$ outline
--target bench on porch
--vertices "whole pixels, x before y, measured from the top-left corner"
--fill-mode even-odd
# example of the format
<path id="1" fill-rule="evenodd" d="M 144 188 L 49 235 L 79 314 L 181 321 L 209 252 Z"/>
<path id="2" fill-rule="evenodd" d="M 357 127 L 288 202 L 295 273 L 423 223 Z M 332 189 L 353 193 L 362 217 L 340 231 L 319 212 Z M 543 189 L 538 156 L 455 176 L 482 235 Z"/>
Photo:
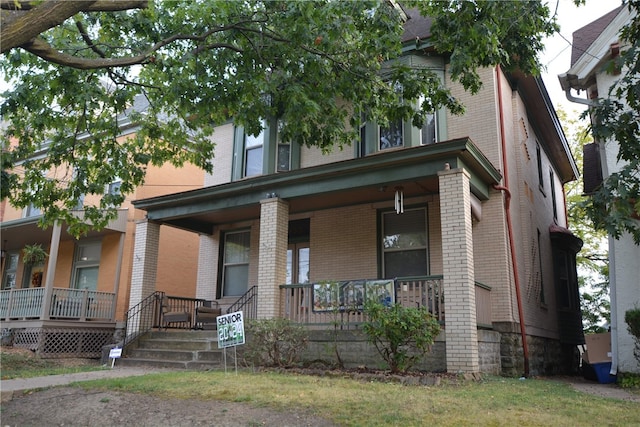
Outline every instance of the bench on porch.
<path id="1" fill-rule="evenodd" d="M 162 312 L 161 327 L 167 329 L 170 323 L 187 323 L 191 327 L 192 313 L 184 309 L 180 308 L 176 308 L 172 307 L 169 303 L 169 298 L 165 295 L 162 299 L 162 305 L 161 303 Z"/>
<path id="2" fill-rule="evenodd" d="M 217 317 L 222 314 L 222 310 L 219 306 L 218 301 L 205 301 L 202 306 L 198 306 L 196 309 L 195 324 L 195 329 L 217 329 Z"/>

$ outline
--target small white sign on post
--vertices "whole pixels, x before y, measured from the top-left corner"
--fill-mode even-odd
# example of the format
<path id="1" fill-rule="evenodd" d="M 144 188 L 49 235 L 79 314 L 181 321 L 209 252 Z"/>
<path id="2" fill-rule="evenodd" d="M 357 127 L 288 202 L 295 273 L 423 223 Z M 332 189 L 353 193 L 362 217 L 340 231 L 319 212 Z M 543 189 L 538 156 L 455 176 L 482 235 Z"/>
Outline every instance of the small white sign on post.
<path id="1" fill-rule="evenodd" d="M 225 348 L 240 345 L 245 343 L 245 334 L 242 310 L 237 312 L 219 316 L 217 318 L 218 348 Z"/>
<path id="2" fill-rule="evenodd" d="M 109 357 L 112 361 L 111 366 L 111 368 L 113 368 L 115 363 L 115 359 L 120 358 L 122 354 L 122 348 L 119 348 L 117 347 L 110 350 Z"/>

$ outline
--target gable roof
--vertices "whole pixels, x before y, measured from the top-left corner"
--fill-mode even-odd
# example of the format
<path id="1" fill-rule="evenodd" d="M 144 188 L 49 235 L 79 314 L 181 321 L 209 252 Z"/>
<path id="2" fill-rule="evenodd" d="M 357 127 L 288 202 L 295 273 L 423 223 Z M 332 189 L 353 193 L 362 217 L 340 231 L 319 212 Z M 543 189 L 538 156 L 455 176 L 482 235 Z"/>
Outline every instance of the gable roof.
<path id="1" fill-rule="evenodd" d="M 573 89 L 579 90 L 586 90 L 595 83 L 595 74 L 602 69 L 602 65 L 611 58 L 612 53 L 611 48 L 612 44 L 620 41 L 619 36 L 620 30 L 631 21 L 636 12 L 630 10 L 627 5 L 623 5 L 584 27 L 574 33 L 574 37 L 578 37 L 574 43 L 574 53 L 578 50 L 579 55 L 575 61 L 572 54 L 572 65 L 567 72 L 558 76 L 562 88 L 566 91 Z"/>
<path id="2" fill-rule="evenodd" d="M 615 18 L 623 7 L 622 5 L 577 30 L 573 34 L 571 61 L 571 65 L 572 67 L 589 48 L 598 37 Z"/>

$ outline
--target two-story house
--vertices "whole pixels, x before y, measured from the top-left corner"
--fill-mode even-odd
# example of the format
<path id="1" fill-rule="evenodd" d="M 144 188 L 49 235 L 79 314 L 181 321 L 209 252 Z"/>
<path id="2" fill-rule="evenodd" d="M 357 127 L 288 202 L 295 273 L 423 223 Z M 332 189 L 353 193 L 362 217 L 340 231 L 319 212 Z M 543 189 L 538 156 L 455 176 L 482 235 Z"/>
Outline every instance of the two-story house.
<path id="1" fill-rule="evenodd" d="M 620 39 L 620 29 L 631 22 L 632 16 L 628 6 L 621 6 L 577 30 L 573 35 L 573 50 L 571 58 L 571 68 L 559 78 L 562 86 L 571 101 L 589 105 L 596 98 L 609 96 L 609 89 L 627 70 L 622 69 L 620 74 L 611 74 L 606 71 L 606 65 L 625 48 Z M 611 375 L 620 372 L 640 372 L 640 366 L 634 356 L 634 340 L 628 331 L 624 318 L 626 311 L 637 307 L 640 303 L 640 246 L 635 244 L 631 235 L 627 233 L 618 238 L 609 237 L 609 271 L 611 318 L 611 340 L 612 360 Z M 588 195 L 605 179 L 613 173 L 620 171 L 622 164 L 617 158 L 619 147 L 616 140 L 598 141 L 585 147 L 585 191 Z M 572 90 L 583 91 L 587 98 L 579 98 L 571 95 Z"/>
<path id="2" fill-rule="evenodd" d="M 59 222 L 45 229 L 38 227 L 42 212 L 32 207 L 17 209 L 3 199 L 0 226 L 2 250 L 2 288 L 0 292 L 0 318 L 4 332 L 9 334 L 14 345 L 34 350 L 43 357 L 59 357 L 67 355 L 91 357 L 99 356 L 103 345 L 113 342 L 116 323 L 124 320 L 129 303 L 131 277 L 135 260 L 133 256 L 136 222 L 144 218 L 144 212 L 134 209 L 130 202 L 134 199 L 157 196 L 202 186 L 204 172 L 195 166 L 187 165 L 180 169 L 168 165 L 161 167 L 148 167 L 145 184 L 138 187 L 119 208 L 118 217 L 101 231 L 93 230 L 78 239 L 68 233 L 66 224 Z M 195 291 L 199 242 L 196 235 L 173 228 L 163 233 L 159 253 L 157 289 L 174 296 L 191 297 Z M 24 247 L 39 244 L 48 255 L 43 262 L 33 263 L 25 262 Z M 136 134 L 138 127 L 124 115 L 121 119 L 120 139 Z M 84 205 L 97 203 L 96 195 L 86 195 L 83 201 Z M 119 192 L 119 182 L 115 181 L 105 191 Z M 37 156 L 46 156 L 48 147 L 46 142 Z M 66 173 L 63 167 L 55 171 L 44 171 L 48 174 Z M 78 206 L 77 215 L 82 215 L 82 206 Z M 135 108 L 143 109 L 145 105 L 137 103 Z"/>
<path id="3" fill-rule="evenodd" d="M 214 135 L 217 148 L 213 174 L 205 178 L 205 188 L 134 200 L 134 207 L 146 211 L 146 219 L 137 223 L 130 302 L 131 308 L 159 288 L 157 248 L 166 251 L 164 234 L 175 228 L 191 232 L 200 239 L 195 297 L 217 301 L 226 308 L 242 297 L 255 299 L 258 318 L 287 317 L 310 325 L 326 322 L 327 307 L 345 307 L 352 295 L 381 292 L 390 300 L 409 305 L 426 305 L 443 322 L 448 372 L 502 372 L 507 374 L 568 372 L 577 364 L 576 345 L 584 343 L 574 256 L 582 243 L 568 231 L 563 185 L 579 175 L 542 79 L 496 68 L 480 70 L 484 87 L 473 97 L 450 79 L 446 57 L 429 49 L 430 22 L 410 10 L 405 32 L 406 54 L 400 59 L 409 65 L 436 70 L 447 87 L 465 104 L 467 111 L 462 117 L 437 110 L 421 130 L 401 121 L 386 127 L 367 121 L 351 148 L 327 154 L 278 139 L 278 117 L 265 118 L 263 132 L 250 136 L 232 122 L 221 124 Z M 479 338 L 487 329 L 498 338 L 499 360 L 490 367 L 482 356 L 483 340 Z M 333 298 L 323 291 L 324 281 L 338 281 L 343 290 Z"/>

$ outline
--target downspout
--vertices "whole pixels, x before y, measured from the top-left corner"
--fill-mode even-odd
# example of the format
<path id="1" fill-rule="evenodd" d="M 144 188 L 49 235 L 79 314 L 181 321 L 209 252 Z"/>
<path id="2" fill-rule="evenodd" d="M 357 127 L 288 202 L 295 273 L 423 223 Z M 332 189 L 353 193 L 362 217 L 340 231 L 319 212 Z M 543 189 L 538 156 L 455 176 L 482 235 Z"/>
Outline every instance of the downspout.
<path id="1" fill-rule="evenodd" d="M 523 352 L 524 372 L 524 377 L 529 377 L 529 354 L 522 302 L 520 285 L 513 232 L 510 209 L 511 193 L 509 189 L 506 147 L 506 140 L 502 99 L 502 91 L 500 67 L 496 65 L 496 77 L 498 96 L 499 117 L 501 145 L 502 149 L 503 177 L 504 186 L 494 185 L 493 189 L 505 192 L 505 210 L 507 222 L 509 243 L 512 264 L 514 275 L 514 283 L 516 295 L 519 321 Z"/>
<path id="2" fill-rule="evenodd" d="M 610 310 L 611 347 L 611 356 L 612 362 L 610 371 L 610 375 L 617 375 L 618 355 L 618 337 L 617 324 L 618 320 L 617 311 L 617 302 L 616 283 L 615 248 L 613 236 L 608 235 L 609 253 L 609 278 L 610 306 L 614 308 Z M 569 86 L 565 91 L 566 98 L 572 102 L 592 107 L 597 103 L 589 99 L 579 98 L 571 95 L 571 89 Z M 608 167 L 606 163 L 606 155 L 601 155 L 601 164 L 603 176 L 609 177 Z M 604 153 L 604 146 L 599 143 L 600 151 Z"/>

